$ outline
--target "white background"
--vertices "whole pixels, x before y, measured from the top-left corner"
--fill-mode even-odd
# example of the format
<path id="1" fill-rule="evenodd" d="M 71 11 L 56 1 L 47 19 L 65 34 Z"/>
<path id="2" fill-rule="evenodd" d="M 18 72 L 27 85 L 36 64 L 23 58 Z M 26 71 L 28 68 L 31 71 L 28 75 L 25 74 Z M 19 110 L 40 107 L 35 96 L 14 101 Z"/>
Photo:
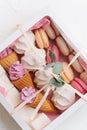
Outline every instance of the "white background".
<path id="1" fill-rule="evenodd" d="M 36 0 L 0 0 L 0 42 L 1 42 L 8 37 L 11 33 L 15 31 L 17 22 L 18 23 L 25 23 L 28 19 L 29 21 L 29 17 L 33 15 L 34 13 L 35 12 L 43 8 L 48 5 L 52 7 L 56 14 L 57 12 L 58 16 L 61 20 L 67 27 L 70 31 L 75 40 L 85 47 L 87 46 L 87 6 L 86 0 Z M 58 130 L 87 130 L 87 124 L 87 105 L 85 105 L 77 111 L 72 115 L 65 121 L 59 126 Z M 0 105 L 0 130 L 20 130 L 16 124 L 17 123 L 14 123 L 2 107 Z"/>

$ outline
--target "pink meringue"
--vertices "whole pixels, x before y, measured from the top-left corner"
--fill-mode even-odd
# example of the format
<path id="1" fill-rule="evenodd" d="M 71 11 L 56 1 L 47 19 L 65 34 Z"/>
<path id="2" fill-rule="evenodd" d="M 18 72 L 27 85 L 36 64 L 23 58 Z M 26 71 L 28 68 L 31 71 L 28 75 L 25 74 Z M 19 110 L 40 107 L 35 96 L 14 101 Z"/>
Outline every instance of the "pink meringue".
<path id="1" fill-rule="evenodd" d="M 0 55 L 0 59 L 2 59 L 12 53 L 12 50 L 9 48 L 7 48 L 1 52 Z"/>
<path id="2" fill-rule="evenodd" d="M 20 94 L 20 97 L 22 101 L 26 101 L 25 100 L 36 92 L 35 89 L 34 89 L 31 87 L 27 88 L 26 86 L 25 88 L 23 88 Z M 34 98 L 28 103 L 32 103 L 33 102 L 35 98 Z"/>
<path id="3" fill-rule="evenodd" d="M 26 72 L 26 70 L 22 64 L 18 61 L 14 62 L 16 63 L 13 63 L 9 69 L 9 75 L 11 80 L 16 80 L 22 77 L 23 77 L 23 76 Z"/>

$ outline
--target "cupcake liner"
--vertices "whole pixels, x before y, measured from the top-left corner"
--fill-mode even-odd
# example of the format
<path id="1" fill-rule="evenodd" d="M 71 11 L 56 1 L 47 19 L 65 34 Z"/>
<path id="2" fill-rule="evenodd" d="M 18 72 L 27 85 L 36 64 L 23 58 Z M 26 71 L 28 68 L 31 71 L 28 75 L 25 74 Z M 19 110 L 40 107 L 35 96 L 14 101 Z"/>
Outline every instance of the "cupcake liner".
<path id="1" fill-rule="evenodd" d="M 51 102 L 47 99 L 46 101 L 45 99 L 45 101 L 41 107 L 40 110 L 44 112 L 54 113 L 58 113 L 58 111 Z M 30 107 L 36 108 L 40 101 L 43 97 L 43 96 L 40 92 L 36 97 L 34 101 L 32 102 L 34 103 L 28 104 Z"/>
<path id="2" fill-rule="evenodd" d="M 12 53 L 8 55 L 9 56 L 2 58 L 4 59 L 0 59 L 0 63 L 6 71 L 8 71 L 10 66 L 16 61 L 18 61 L 18 57 L 16 53 L 14 52 L 12 52 Z"/>
<path id="3" fill-rule="evenodd" d="M 34 84 L 33 83 L 30 75 L 28 71 L 24 74 L 26 75 L 22 75 L 24 76 L 19 79 L 12 81 L 12 82 L 17 89 L 21 91 L 24 87 L 33 87 L 34 89 Z"/>

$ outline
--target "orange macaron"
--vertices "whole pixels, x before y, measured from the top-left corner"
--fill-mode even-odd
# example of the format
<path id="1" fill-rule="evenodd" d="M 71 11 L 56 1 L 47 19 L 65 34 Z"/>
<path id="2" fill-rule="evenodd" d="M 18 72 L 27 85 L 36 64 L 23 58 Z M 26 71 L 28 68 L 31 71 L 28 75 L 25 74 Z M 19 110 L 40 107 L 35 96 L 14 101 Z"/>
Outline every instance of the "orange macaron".
<path id="1" fill-rule="evenodd" d="M 35 37 L 37 46 L 41 49 L 46 48 L 49 46 L 49 40 L 47 35 L 45 31 L 43 31 L 45 30 L 41 28 L 36 30 L 35 31 Z"/>
<path id="2" fill-rule="evenodd" d="M 67 62 L 63 62 L 63 70 L 60 75 L 62 76 L 65 82 L 69 83 L 73 80 L 74 76 L 74 75 L 73 71 L 71 67 L 67 68 L 68 64 Z"/>

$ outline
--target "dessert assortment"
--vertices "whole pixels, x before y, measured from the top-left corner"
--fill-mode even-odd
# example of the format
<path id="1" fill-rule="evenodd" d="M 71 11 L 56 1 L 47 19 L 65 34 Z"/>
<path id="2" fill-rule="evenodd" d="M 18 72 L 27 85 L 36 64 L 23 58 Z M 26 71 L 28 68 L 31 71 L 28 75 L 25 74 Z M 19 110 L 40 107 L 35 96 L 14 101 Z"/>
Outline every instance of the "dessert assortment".
<path id="1" fill-rule="evenodd" d="M 9 114 L 13 114 L 16 112 L 20 115 L 23 120 L 34 130 L 40 130 L 42 129 L 47 125 L 54 119 L 56 118 L 67 109 L 80 97 L 87 101 L 87 100 L 84 96 L 87 92 L 87 64 L 83 61 L 85 60 L 81 59 L 80 54 L 76 53 L 72 47 L 68 44 L 59 32 L 54 23 L 50 17 L 47 16 L 43 18 L 32 27 L 26 32 L 24 32 L 23 28 L 21 25 L 17 25 L 18 29 L 22 32 L 22 36 L 15 40 L 14 45 L 13 43 L 8 47 L 1 52 L 0 53 L 0 92 L 6 99 L 13 108 L 13 112 Z"/>

